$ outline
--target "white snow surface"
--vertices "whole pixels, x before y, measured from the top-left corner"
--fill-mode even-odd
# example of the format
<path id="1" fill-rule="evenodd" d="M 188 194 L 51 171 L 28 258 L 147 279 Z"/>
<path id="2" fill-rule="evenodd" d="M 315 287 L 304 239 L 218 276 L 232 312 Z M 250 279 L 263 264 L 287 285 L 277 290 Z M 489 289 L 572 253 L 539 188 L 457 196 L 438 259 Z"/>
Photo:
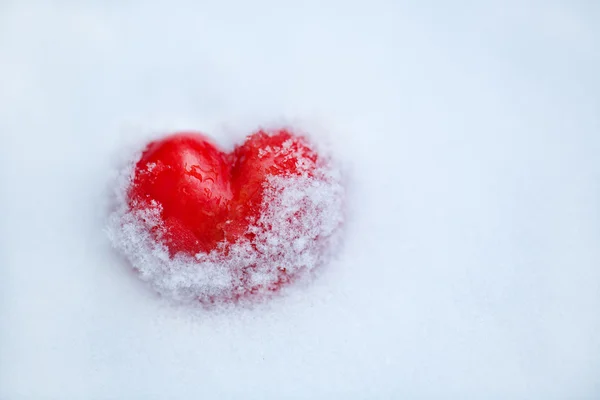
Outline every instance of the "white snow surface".
<path id="1" fill-rule="evenodd" d="M 592 1 L 516 0 L 473 2 L 371 0 L 239 1 L 69 1 L 7 0 L 0 3 L 0 399 L 597 399 L 600 395 L 600 111 L 600 4 Z M 261 125 L 286 125 L 303 128 L 329 145 L 347 173 L 347 216 L 344 242 L 339 252 L 316 279 L 257 306 L 207 310 L 167 303 L 144 283 L 112 247 L 104 232 L 120 154 L 155 133 L 184 129 L 202 130 L 228 150 Z"/>

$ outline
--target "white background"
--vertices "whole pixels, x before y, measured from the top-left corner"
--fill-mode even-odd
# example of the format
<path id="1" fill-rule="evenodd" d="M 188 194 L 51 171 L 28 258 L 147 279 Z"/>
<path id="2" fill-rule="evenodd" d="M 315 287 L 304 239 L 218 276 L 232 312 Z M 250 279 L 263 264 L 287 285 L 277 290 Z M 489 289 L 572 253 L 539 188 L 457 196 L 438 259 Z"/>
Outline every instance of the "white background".
<path id="1" fill-rule="evenodd" d="M 291 1 L 152 1 L 42 2 L 3 0 L 0 7 L 0 399 L 595 399 L 600 395 L 600 181 L 600 3 L 592 1 Z M 111 249 L 105 235 L 106 201 L 118 155 L 129 142 L 146 138 L 151 130 L 202 129 L 228 148 L 262 123 L 295 122 L 311 127 L 330 143 L 349 173 L 349 206 L 346 247 L 315 283 L 259 308 L 211 312 L 171 306 L 158 299 Z"/>

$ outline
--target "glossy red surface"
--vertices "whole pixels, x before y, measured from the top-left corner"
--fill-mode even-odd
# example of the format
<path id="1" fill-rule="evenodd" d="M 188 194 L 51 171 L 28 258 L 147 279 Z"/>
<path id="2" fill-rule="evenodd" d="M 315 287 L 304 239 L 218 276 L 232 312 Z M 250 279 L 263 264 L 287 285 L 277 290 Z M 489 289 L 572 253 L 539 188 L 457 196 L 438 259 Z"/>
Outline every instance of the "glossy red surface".
<path id="1" fill-rule="evenodd" d="M 236 147 L 232 153 L 224 153 L 209 139 L 200 133 L 190 132 L 177 133 L 148 144 L 136 166 L 132 185 L 129 190 L 129 204 L 131 208 L 146 208 L 157 202 L 162 206 L 161 217 L 165 227 L 156 233 L 156 238 L 166 244 L 172 256 L 180 251 L 190 256 L 200 252 L 208 252 L 216 248 L 219 242 L 234 243 L 241 235 L 245 235 L 249 224 L 260 215 L 263 196 L 263 184 L 269 176 L 297 175 L 304 171 L 311 172 L 316 166 L 317 156 L 300 137 L 295 136 L 285 129 L 274 133 L 256 132 L 247 138 L 244 144 Z"/>

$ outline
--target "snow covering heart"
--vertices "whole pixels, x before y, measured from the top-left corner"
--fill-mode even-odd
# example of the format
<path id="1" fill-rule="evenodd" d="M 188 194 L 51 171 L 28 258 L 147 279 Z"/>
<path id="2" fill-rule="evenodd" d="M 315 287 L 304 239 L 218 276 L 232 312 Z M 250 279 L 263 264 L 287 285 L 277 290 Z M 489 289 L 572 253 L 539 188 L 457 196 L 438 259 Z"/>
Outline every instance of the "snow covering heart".
<path id="1" fill-rule="evenodd" d="M 318 150 L 305 136 L 297 135 L 286 129 L 256 131 L 230 153 L 223 152 L 207 136 L 194 132 L 180 132 L 149 143 L 120 173 L 117 186 L 115 207 L 110 216 L 108 232 L 113 245 L 124 254 L 142 279 L 149 282 L 160 294 L 179 302 L 199 302 L 204 305 L 235 302 L 269 296 L 295 281 L 309 278 L 314 270 L 328 261 L 339 243 L 343 217 L 344 190 L 339 170 L 330 156 Z"/>

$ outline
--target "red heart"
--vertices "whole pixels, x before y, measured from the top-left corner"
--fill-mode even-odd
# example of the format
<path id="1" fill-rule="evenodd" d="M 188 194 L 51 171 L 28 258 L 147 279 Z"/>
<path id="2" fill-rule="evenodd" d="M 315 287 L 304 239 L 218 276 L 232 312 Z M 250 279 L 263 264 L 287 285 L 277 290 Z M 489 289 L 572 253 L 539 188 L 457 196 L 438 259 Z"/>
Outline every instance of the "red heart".
<path id="1" fill-rule="evenodd" d="M 303 138 L 294 136 L 286 130 L 281 130 L 273 134 L 260 131 L 248 137 L 244 144 L 236 147 L 232 153 L 223 153 L 210 139 L 199 133 L 178 133 L 149 144 L 136 165 L 133 183 L 129 191 L 129 199 L 131 208 L 146 208 L 154 201 L 162 205 L 161 217 L 164 222 L 164 230 L 161 235 L 171 255 L 182 252 L 192 256 L 199 252 L 210 252 L 223 240 L 233 243 L 246 233 L 248 226 L 260 216 L 264 185 L 268 176 L 290 176 L 314 172 L 318 156 L 308 146 Z"/>
<path id="2" fill-rule="evenodd" d="M 343 190 L 329 158 L 319 155 L 304 137 L 296 136 L 287 130 L 261 131 L 251 135 L 230 153 L 223 152 L 209 139 L 200 133 L 188 132 L 177 133 L 148 144 L 128 177 L 118 211 L 113 214 L 109 231 L 115 245 L 124 252 L 143 279 L 150 281 L 159 292 L 179 300 L 199 300 L 204 303 L 238 300 L 249 295 L 273 293 L 296 278 L 304 275 L 325 262 L 342 223 L 342 205 Z"/>

